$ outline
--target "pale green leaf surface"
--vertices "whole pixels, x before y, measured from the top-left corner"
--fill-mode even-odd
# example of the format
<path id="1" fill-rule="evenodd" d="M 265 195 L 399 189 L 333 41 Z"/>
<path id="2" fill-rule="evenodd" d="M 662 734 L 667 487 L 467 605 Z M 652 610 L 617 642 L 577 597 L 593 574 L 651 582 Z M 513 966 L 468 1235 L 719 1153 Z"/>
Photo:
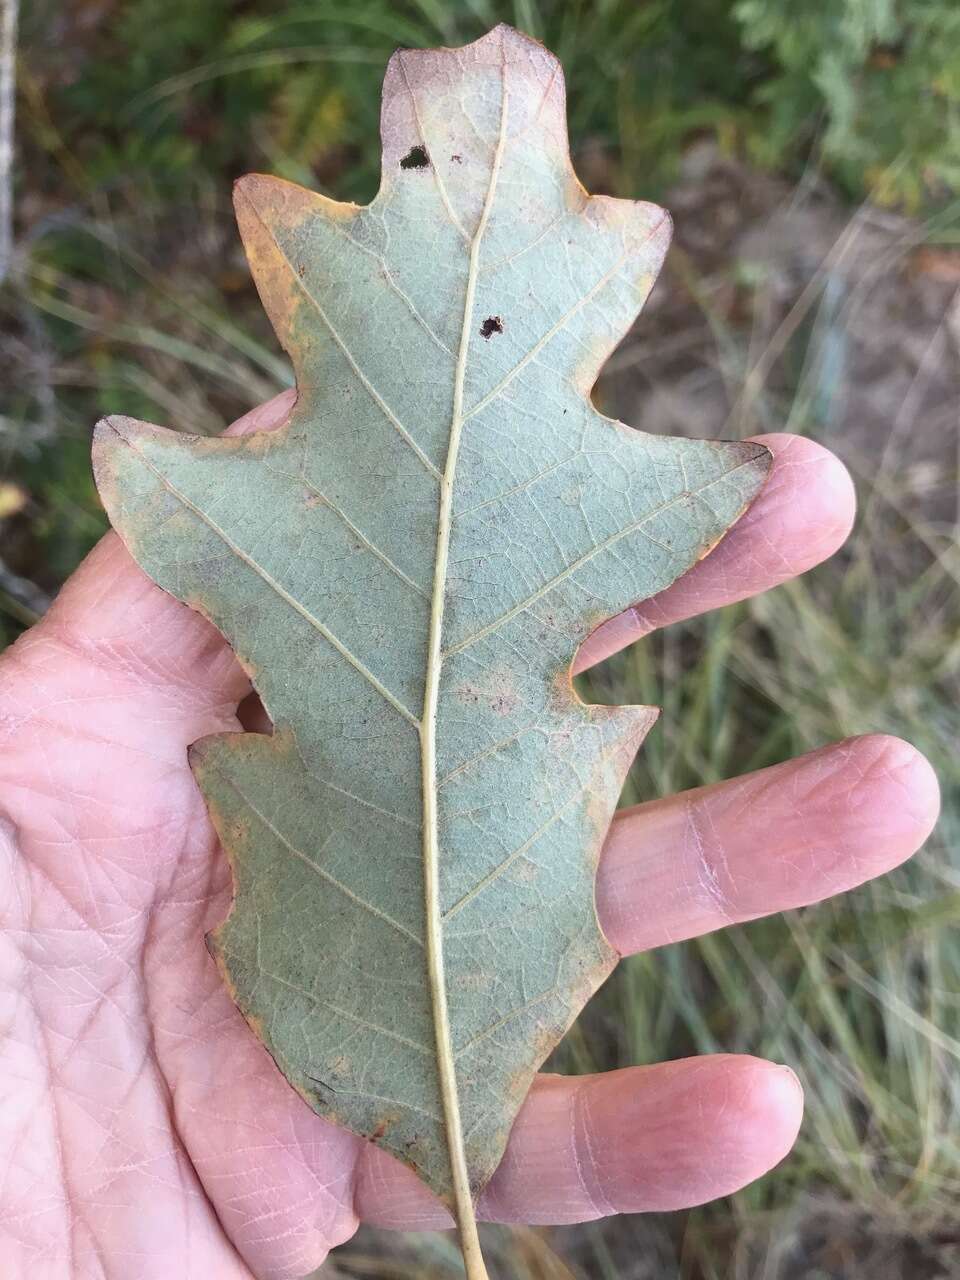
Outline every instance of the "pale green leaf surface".
<path id="1" fill-rule="evenodd" d="M 252 176 L 237 188 L 239 224 L 263 301 L 295 367 L 300 398 L 282 430 L 239 439 L 193 438 L 117 417 L 100 424 L 94 452 L 99 485 L 114 524 L 154 581 L 213 620 L 247 667 L 276 727 L 275 736 L 216 735 L 193 748 L 194 769 L 235 872 L 236 905 L 210 942 L 240 1007 L 284 1073 L 316 1110 L 381 1143 L 451 1199 L 451 1159 L 437 1063 L 442 1059 L 425 945 L 432 919 L 442 943 L 452 1065 L 471 1185 L 476 1191 L 493 1173 L 534 1072 L 616 960 L 597 925 L 593 900 L 596 859 L 628 765 L 655 713 L 651 709 L 586 707 L 573 694 L 569 673 L 575 649 L 599 622 L 664 588 L 712 547 L 760 488 L 769 459 L 759 447 L 646 436 L 598 415 L 587 397 L 599 369 L 642 305 L 668 244 L 668 218 L 655 206 L 586 196 L 569 165 L 560 66 L 541 46 L 504 27 L 462 50 L 400 51 L 390 62 L 383 95 L 383 186 L 369 207 L 341 206 L 280 180 Z M 439 877 L 436 894 L 424 893 L 431 842 Z M 418 146 L 430 159 L 421 167 L 400 164 Z"/>

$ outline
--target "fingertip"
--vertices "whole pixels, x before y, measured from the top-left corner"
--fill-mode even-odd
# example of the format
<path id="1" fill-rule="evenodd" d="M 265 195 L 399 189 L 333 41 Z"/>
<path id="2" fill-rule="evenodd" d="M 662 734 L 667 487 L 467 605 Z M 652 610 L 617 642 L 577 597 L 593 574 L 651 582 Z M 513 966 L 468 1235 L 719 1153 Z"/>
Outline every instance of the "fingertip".
<path id="1" fill-rule="evenodd" d="M 607 1194 L 618 1212 L 668 1211 L 700 1204 L 733 1193 L 765 1174 L 786 1156 L 796 1140 L 803 1113 L 803 1093 L 798 1078 L 790 1069 L 746 1055 L 717 1055 L 668 1063 L 630 1075 L 632 1099 L 619 1098 L 622 1158 L 612 1157 Z M 613 1077 L 600 1078 L 608 1088 L 619 1072 Z"/>
<path id="2" fill-rule="evenodd" d="M 744 1090 L 743 1125 L 745 1142 L 743 1180 L 742 1186 L 763 1175 L 785 1158 L 793 1147 L 799 1132 L 804 1112 L 804 1092 L 799 1077 L 789 1066 L 751 1057 L 735 1058 L 742 1076 L 741 1086 Z"/>
<path id="3" fill-rule="evenodd" d="M 789 559 L 793 574 L 802 572 L 826 559 L 843 545 L 852 530 L 856 511 L 856 496 L 852 477 L 844 464 L 833 452 L 810 438 L 788 433 L 769 433 L 753 437 L 754 442 L 764 445 L 772 453 L 774 461 L 766 488 L 740 523 L 741 530 L 762 519 L 768 535 L 775 534 L 783 556 Z"/>
<path id="4" fill-rule="evenodd" d="M 749 1055 L 718 1055 L 708 1060 L 713 1066 L 712 1078 L 705 1083 L 702 1106 L 718 1141 L 726 1144 L 730 1155 L 724 1172 L 731 1182 L 726 1194 L 750 1183 L 778 1164 L 792 1149 L 801 1125 L 804 1106 L 804 1093 L 799 1078 L 791 1068 Z"/>
<path id="5" fill-rule="evenodd" d="M 940 789 L 937 775 L 927 758 L 910 744 L 894 735 L 875 733 L 849 739 L 850 766 L 857 774 L 858 807 L 875 816 L 878 838 L 875 845 L 878 864 L 873 874 L 892 869 L 913 855 L 928 838 L 936 824 L 940 809 Z"/>
<path id="6" fill-rule="evenodd" d="M 729 1155 L 723 1165 L 723 1178 L 731 1181 L 729 1187 L 709 1195 L 726 1196 L 749 1185 L 773 1169 L 791 1153 L 804 1118 L 804 1088 L 793 1069 L 755 1057 L 732 1057 L 731 1104 L 721 1097 L 716 1108 L 717 1143 L 725 1144 Z"/>

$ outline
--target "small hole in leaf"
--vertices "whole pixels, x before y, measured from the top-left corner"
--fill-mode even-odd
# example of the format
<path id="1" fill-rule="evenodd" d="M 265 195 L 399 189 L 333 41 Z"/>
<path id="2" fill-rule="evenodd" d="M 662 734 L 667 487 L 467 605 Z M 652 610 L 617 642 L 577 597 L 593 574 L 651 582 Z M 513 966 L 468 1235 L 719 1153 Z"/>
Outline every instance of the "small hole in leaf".
<path id="1" fill-rule="evenodd" d="M 484 320 L 481 326 L 481 334 L 485 339 L 489 339 L 494 333 L 499 334 L 503 332 L 504 328 L 503 322 L 500 316 L 492 316 Z"/>
<path id="2" fill-rule="evenodd" d="M 429 166 L 429 158 L 426 149 L 421 145 L 417 145 L 412 147 L 408 153 L 400 159 L 400 167 L 403 169 L 420 169 Z"/>

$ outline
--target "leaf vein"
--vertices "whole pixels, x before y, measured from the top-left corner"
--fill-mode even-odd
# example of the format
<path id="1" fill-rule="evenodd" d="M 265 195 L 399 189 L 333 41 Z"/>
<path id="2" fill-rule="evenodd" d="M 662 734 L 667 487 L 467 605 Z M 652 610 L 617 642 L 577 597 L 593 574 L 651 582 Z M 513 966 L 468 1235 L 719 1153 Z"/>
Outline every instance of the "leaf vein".
<path id="1" fill-rule="evenodd" d="M 626 250 L 605 275 L 600 278 L 582 298 L 551 327 L 502 380 L 465 415 L 465 419 L 475 416 L 493 400 L 499 396 L 506 388 L 557 334 L 563 330 L 576 314 L 592 301 L 617 275 L 628 260 L 636 253 L 639 246 L 632 246 Z M 665 219 L 661 218 L 644 238 L 643 244 L 653 238 Z"/>
<path id="2" fill-rule="evenodd" d="M 245 793 L 236 782 L 221 770 L 217 770 L 220 774 L 259 821 L 276 839 L 284 848 L 308 867 L 321 879 L 340 892 L 360 908 L 375 916 L 422 948 L 424 943 L 416 934 L 384 911 L 352 891 L 338 879 L 314 862 L 301 850 L 296 847 L 266 816 Z"/>
<path id="3" fill-rule="evenodd" d="M 370 381 L 316 297 L 310 291 L 274 233 L 258 212 L 254 210 L 258 219 L 273 242 L 279 255 L 288 268 L 292 279 L 308 301 L 314 308 L 361 384 L 387 420 L 418 458 L 428 472 L 438 479 L 441 473 Z"/>
<path id="4" fill-rule="evenodd" d="M 374 250 L 365 245 L 336 222 L 332 220 L 325 223 L 327 229 L 331 229 L 362 253 L 373 259 L 378 265 L 388 285 L 407 307 L 412 317 L 439 349 L 452 358 L 453 354 L 449 348 L 420 313 L 413 301 L 396 281 L 384 257 Z"/>
<path id="5" fill-rule="evenodd" d="M 611 535 L 566 567 L 524 600 L 476 632 L 448 648 L 445 652 L 445 658 L 462 651 L 493 632 L 535 603 L 601 553 L 636 531 L 671 507 L 688 498 L 697 496 L 714 485 L 726 480 L 737 471 L 752 465 L 752 459 L 733 467 L 722 475 L 694 490 L 683 490 L 675 497 L 661 504 L 636 521 Z"/>
<path id="6" fill-rule="evenodd" d="M 517 364 L 484 396 L 464 415 L 464 421 L 475 416 L 502 394 L 515 379 L 536 357 L 598 293 L 602 291 L 620 271 L 631 253 L 624 253 L 609 271 L 596 282 L 586 294 L 572 307 L 537 341 Z"/>
<path id="7" fill-rule="evenodd" d="M 480 1259 L 480 1248 L 465 1150 L 445 973 L 443 929 L 440 911 L 440 885 L 436 740 L 438 707 L 443 656 L 442 643 L 456 470 L 464 420 L 463 395 L 471 337 L 481 245 L 494 203 L 507 138 L 508 96 L 505 54 L 501 32 L 501 96 L 499 132 L 482 211 L 470 244 L 469 259 L 454 383 L 449 443 L 440 488 L 433 589 L 428 641 L 421 737 L 421 768 L 423 811 L 423 853 L 426 961 L 431 1000 L 439 1088 L 444 1119 L 454 1203 L 468 1275 L 486 1276 L 481 1259 L 479 1269 L 470 1267 L 469 1256 Z"/>
<path id="8" fill-rule="evenodd" d="M 525 491 L 563 466 L 575 459 L 576 454 L 570 454 L 548 467 L 509 488 L 501 493 L 456 513 L 455 520 L 460 521 L 491 505 L 504 501 L 510 497 Z"/>
<path id="9" fill-rule="evenodd" d="M 404 572 L 366 535 L 353 523 L 342 509 L 330 499 L 312 482 L 303 477 L 302 482 L 306 488 L 322 501 L 350 530 L 374 556 L 378 558 L 394 575 L 421 596 L 428 600 L 428 593 Z"/>
<path id="10" fill-rule="evenodd" d="M 419 1043 L 361 1017 L 327 1000 L 271 971 L 262 971 L 264 976 L 302 995 L 315 1004 L 328 1009 L 337 1015 L 355 1023 L 364 1029 L 404 1045 L 427 1057 L 431 1057 L 431 1051 Z"/>
<path id="11" fill-rule="evenodd" d="M 527 724 L 497 742 L 462 761 L 437 780 L 438 789 L 443 787 L 459 775 L 475 766 L 485 759 L 497 754 L 526 734 L 537 730 L 535 724 Z"/>
<path id="12" fill-rule="evenodd" d="M 544 823 L 444 913 L 443 918 L 445 924 L 479 896 L 533 846 L 570 807 L 578 803 L 593 783 L 592 778 L 567 798 Z M 600 764 L 604 765 L 622 749 L 619 741 L 612 749 L 601 757 Z"/>
<path id="13" fill-rule="evenodd" d="M 440 197 L 449 220 L 467 245 L 471 245 L 471 238 L 454 211 L 424 129 L 416 97 L 408 77 L 406 68 L 402 55 L 398 54 L 398 63 L 405 86 L 409 94 L 418 130 L 430 160 L 430 167 Z"/>
<path id="14" fill-rule="evenodd" d="M 122 441 L 134 452 L 169 492 L 219 537 L 230 550 L 251 569 L 287 604 L 324 637 L 390 705 L 415 727 L 419 728 L 419 721 L 407 707 L 340 641 L 338 637 L 314 616 L 261 565 L 232 539 L 216 522 L 176 487 L 146 456 L 129 438 L 122 435 L 111 421 L 111 427 Z"/>
<path id="15" fill-rule="evenodd" d="M 488 1038 L 510 1022 L 537 1006 L 557 996 L 564 988 L 564 984 L 558 984 L 511 1011 L 496 1022 L 487 1027 L 457 1049 L 455 1057 L 458 1059 L 475 1047 L 479 1043 Z"/>

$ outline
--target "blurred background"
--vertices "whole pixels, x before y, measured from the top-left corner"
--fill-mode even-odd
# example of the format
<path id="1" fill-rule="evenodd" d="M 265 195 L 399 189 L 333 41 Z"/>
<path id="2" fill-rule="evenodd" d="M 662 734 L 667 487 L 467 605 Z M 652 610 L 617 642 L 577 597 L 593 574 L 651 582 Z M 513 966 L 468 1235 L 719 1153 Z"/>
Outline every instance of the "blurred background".
<path id="1" fill-rule="evenodd" d="M 594 395 L 601 409 L 653 432 L 733 437 L 780 428 L 816 437 L 843 457 L 857 481 L 861 514 L 846 550 L 799 582 L 632 647 L 583 682 L 586 697 L 664 706 L 623 798 L 628 803 L 761 767 L 846 735 L 880 730 L 905 736 L 934 761 L 946 803 L 939 830 L 909 867 L 842 900 L 631 959 L 620 968 L 557 1053 L 556 1067 L 577 1073 L 710 1051 L 750 1051 L 795 1066 L 807 1091 L 807 1116 L 795 1154 L 778 1170 L 738 1196 L 686 1214 L 624 1218 L 552 1232 L 490 1229 L 486 1241 L 499 1274 L 522 1280 L 860 1280 L 926 1280 L 960 1275 L 960 789 L 958 485 L 960 354 L 960 6 L 949 0 L 419 0 L 32 0 L 21 13 L 17 61 L 12 244 L 0 256 L 0 645 L 41 616 L 59 585 L 107 526 L 88 467 L 92 423 L 111 411 L 210 434 L 291 381 L 250 282 L 229 206 L 231 180 L 247 170 L 268 170 L 342 199 L 369 200 L 377 183 L 379 84 L 395 46 L 460 45 L 504 19 L 548 43 L 566 67 L 574 162 L 588 190 L 664 201 L 678 225 L 675 249 L 641 320 L 612 360 Z M 385 1237 L 365 1230 L 322 1269 L 322 1277 L 454 1278 L 462 1273 L 450 1237 Z"/>

